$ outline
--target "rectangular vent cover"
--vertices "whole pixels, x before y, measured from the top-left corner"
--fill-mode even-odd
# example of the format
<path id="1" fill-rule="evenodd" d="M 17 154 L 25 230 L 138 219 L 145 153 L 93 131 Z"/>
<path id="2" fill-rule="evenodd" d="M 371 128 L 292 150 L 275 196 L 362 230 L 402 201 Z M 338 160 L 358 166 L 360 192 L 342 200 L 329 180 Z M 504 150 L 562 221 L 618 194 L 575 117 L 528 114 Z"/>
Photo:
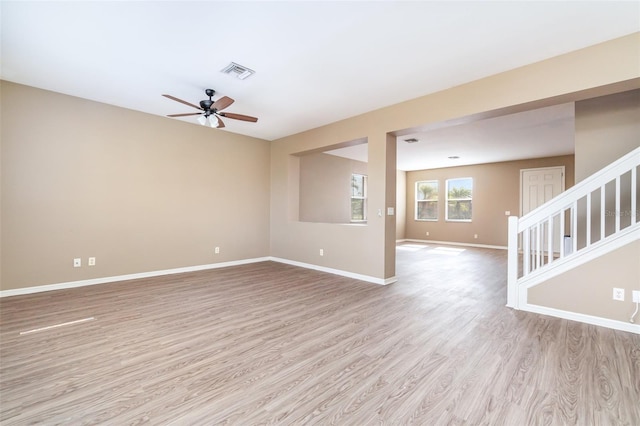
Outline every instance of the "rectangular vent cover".
<path id="1" fill-rule="evenodd" d="M 239 79 L 244 80 L 256 72 L 248 68 L 237 63 L 231 62 L 230 64 L 221 70 L 221 72 L 227 74 L 235 76 Z"/>

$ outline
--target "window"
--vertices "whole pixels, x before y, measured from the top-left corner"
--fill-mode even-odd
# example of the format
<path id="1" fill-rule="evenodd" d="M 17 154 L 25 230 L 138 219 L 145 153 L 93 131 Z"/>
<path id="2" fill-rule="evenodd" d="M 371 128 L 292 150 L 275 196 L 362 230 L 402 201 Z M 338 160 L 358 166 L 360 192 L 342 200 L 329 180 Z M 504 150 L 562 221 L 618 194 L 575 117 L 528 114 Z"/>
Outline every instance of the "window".
<path id="1" fill-rule="evenodd" d="M 352 174 L 351 181 L 351 222 L 365 221 L 367 220 L 366 213 L 367 208 L 366 204 L 367 194 L 367 176 L 360 174 Z"/>
<path id="2" fill-rule="evenodd" d="M 472 217 L 472 200 L 473 178 L 458 178 L 456 179 L 450 179 L 446 181 L 447 198 L 446 221 L 463 221 L 470 222 Z"/>
<path id="3" fill-rule="evenodd" d="M 415 198 L 416 202 L 415 211 L 415 220 L 434 221 L 438 221 L 438 181 L 417 181 L 415 187 L 416 191 Z"/>

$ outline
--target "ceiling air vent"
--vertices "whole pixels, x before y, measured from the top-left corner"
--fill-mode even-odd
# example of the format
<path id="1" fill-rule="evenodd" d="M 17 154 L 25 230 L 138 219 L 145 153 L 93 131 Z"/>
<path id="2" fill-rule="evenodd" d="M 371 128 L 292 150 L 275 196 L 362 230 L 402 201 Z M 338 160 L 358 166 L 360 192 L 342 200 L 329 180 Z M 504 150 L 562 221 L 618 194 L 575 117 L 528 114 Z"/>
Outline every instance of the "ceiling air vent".
<path id="1" fill-rule="evenodd" d="M 418 139 L 414 138 L 411 138 L 403 140 L 408 143 L 414 143 L 418 142 Z"/>
<path id="2" fill-rule="evenodd" d="M 236 77 L 239 79 L 244 80 L 256 72 L 244 66 L 232 62 L 220 71 L 223 73 L 228 74 Z"/>

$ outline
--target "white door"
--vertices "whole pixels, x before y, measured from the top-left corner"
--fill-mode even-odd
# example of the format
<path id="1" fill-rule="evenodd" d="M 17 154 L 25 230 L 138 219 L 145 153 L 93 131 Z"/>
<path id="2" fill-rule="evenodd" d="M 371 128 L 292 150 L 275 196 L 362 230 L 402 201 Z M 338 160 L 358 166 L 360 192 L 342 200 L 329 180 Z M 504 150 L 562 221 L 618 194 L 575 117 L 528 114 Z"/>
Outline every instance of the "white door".
<path id="1" fill-rule="evenodd" d="M 534 169 L 525 169 L 521 170 L 521 195 L 522 201 L 521 214 L 524 215 L 558 195 L 564 190 L 564 166 L 556 167 Z"/>
<path id="2" fill-rule="evenodd" d="M 526 169 L 521 170 L 521 215 L 524 215 L 558 195 L 564 191 L 565 182 L 564 175 L 564 166 L 546 168 Z M 555 218 L 553 222 L 553 227 L 556 232 L 553 232 L 553 252 L 559 252 L 560 236 L 558 232 L 559 222 L 559 218 Z M 546 224 L 543 231 L 543 235 L 546 235 L 547 230 Z"/>

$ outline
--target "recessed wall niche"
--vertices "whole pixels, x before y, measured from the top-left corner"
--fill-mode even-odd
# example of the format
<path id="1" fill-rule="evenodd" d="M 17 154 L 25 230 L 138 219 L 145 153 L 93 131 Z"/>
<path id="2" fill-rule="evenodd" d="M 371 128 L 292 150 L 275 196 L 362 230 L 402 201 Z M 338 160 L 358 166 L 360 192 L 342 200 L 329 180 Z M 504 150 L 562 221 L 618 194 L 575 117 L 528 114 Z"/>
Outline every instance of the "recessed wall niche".
<path id="1" fill-rule="evenodd" d="M 368 144 L 366 137 L 356 140 L 329 146 L 314 150 L 297 153 L 291 156 L 289 169 L 290 177 L 290 196 L 292 219 L 304 222 L 351 224 L 357 223 L 361 225 L 367 223 L 360 221 L 356 222 L 352 221 L 351 211 L 352 201 L 352 174 L 367 175 Z"/>

